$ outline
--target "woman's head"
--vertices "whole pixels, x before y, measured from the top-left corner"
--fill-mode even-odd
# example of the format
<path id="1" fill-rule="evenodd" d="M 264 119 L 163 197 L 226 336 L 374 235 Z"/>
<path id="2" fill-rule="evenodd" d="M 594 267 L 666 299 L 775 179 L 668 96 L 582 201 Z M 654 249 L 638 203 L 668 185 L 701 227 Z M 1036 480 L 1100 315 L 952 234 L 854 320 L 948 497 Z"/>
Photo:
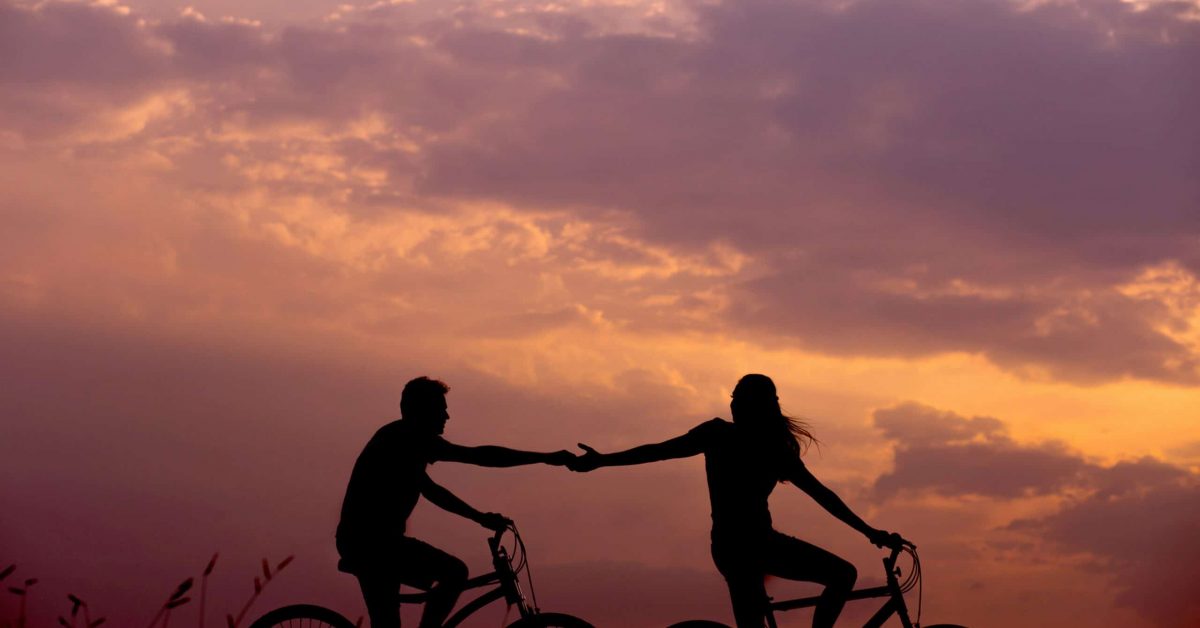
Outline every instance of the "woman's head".
<path id="1" fill-rule="evenodd" d="M 768 376 L 760 374 L 747 374 L 739 380 L 733 391 L 730 406 L 734 423 L 747 428 L 753 432 L 763 435 L 774 442 L 783 444 L 788 452 L 798 454 L 816 440 L 804 421 L 785 415 L 781 409 L 775 384 Z"/>
<path id="2" fill-rule="evenodd" d="M 770 420 L 774 416 L 782 414 L 774 382 L 767 375 L 757 374 L 747 374 L 740 379 L 732 392 L 730 405 L 734 423 L 751 425 Z"/>

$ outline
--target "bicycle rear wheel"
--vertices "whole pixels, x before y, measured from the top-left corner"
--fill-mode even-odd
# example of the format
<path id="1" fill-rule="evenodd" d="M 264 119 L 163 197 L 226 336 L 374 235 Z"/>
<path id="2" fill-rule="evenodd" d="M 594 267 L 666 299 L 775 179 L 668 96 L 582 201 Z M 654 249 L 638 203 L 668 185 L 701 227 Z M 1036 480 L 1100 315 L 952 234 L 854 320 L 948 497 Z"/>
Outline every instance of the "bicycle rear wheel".
<path id="1" fill-rule="evenodd" d="M 543 613 L 522 618 L 511 624 L 506 628 L 595 628 L 592 624 L 575 616 L 559 613 Z"/>
<path id="2" fill-rule="evenodd" d="M 321 606 L 306 604 L 297 604 L 278 608 L 268 612 L 251 624 L 249 628 L 357 628 L 355 624 L 335 611 Z"/>

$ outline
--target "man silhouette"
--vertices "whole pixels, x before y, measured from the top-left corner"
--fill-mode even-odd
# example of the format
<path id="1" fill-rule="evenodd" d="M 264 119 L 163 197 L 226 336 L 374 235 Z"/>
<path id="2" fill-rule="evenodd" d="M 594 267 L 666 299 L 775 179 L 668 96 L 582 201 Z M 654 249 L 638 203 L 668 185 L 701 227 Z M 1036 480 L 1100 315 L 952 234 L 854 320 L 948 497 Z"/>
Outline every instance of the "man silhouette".
<path id="1" fill-rule="evenodd" d="M 429 591 L 420 628 L 438 628 L 450 613 L 467 579 L 467 567 L 459 558 L 406 535 L 406 523 L 420 496 L 446 511 L 462 516 L 493 530 L 502 530 L 512 522 L 500 514 L 480 512 L 429 478 L 425 468 L 436 461 L 452 461 L 492 467 L 506 467 L 539 463 L 563 466 L 575 456 L 566 450 L 550 453 L 529 452 L 494 446 L 466 447 L 453 444 L 440 437 L 449 418 L 445 394 L 450 390 L 444 382 L 421 376 L 406 383 L 401 396 L 401 419 L 381 427 L 365 446 L 354 466 L 345 496 L 336 535 L 337 548 L 342 558 L 338 568 L 353 574 L 358 578 L 373 628 L 396 628 L 400 626 L 398 593 L 401 583 Z"/>

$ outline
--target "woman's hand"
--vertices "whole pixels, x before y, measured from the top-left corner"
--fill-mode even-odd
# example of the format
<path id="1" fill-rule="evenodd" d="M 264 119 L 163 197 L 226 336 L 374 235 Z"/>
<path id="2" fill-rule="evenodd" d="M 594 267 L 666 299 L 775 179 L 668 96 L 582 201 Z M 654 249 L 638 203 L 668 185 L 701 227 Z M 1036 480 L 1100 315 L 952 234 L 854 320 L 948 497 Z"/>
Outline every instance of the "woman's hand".
<path id="1" fill-rule="evenodd" d="M 885 547 L 895 549 L 905 546 L 915 549 L 915 545 L 898 534 L 898 533 L 875 529 L 867 535 L 871 543 L 881 548 Z"/>
<path id="2" fill-rule="evenodd" d="M 578 446 L 585 451 L 585 454 L 576 457 L 565 465 L 572 471 L 577 472 L 589 472 L 603 465 L 601 463 L 602 454 L 585 444 L 579 443 Z"/>

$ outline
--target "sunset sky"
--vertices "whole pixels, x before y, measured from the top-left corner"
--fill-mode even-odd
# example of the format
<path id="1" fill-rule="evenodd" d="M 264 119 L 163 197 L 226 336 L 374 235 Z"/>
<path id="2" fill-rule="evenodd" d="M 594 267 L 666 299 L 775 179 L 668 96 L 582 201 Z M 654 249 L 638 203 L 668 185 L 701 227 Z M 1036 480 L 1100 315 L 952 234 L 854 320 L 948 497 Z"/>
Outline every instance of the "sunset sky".
<path id="1" fill-rule="evenodd" d="M 403 382 L 427 374 L 451 384 L 449 440 L 551 451 L 584 442 L 604 451 L 670 438 L 728 410 L 729 393 L 741 374 L 760 371 L 775 378 L 785 410 L 808 419 L 822 444 L 805 455 L 808 466 L 870 523 L 916 541 L 925 571 L 924 624 L 1195 628 L 1200 616 L 1200 2 L 1098 0 L 392 0 L 342 3 L 335 0 L 0 0 L 0 567 L 18 565 L 10 581 L 39 577 L 28 598 L 32 626 L 52 626 L 73 592 L 116 627 L 144 627 L 173 588 L 220 551 L 207 610 L 215 627 L 251 593 L 260 558 L 297 557 L 254 608 L 313 601 L 355 618 L 365 613 L 354 579 L 335 570 L 334 528 L 349 471 L 367 438 L 397 413 Z M 542 608 L 579 614 L 601 627 L 657 628 L 692 617 L 732 621 L 724 586 L 710 559 L 704 465 L 699 458 L 581 475 L 543 466 L 495 470 L 441 462 L 429 474 L 481 510 L 503 512 L 522 526 Z M 786 484 L 771 498 L 776 527 L 848 557 L 868 586 L 881 580 L 880 551 Z M 479 526 L 422 504 L 410 529 L 483 571 L 488 558 Z M 774 596 L 813 594 L 814 585 L 771 581 Z M 17 597 L 0 591 L 0 620 L 15 618 Z M 848 606 L 846 626 L 875 609 L 862 601 Z M 195 607 L 182 607 L 171 625 L 195 625 Z M 795 611 L 780 624 L 806 627 L 810 615 Z M 499 626 L 497 609 L 472 626 Z"/>

